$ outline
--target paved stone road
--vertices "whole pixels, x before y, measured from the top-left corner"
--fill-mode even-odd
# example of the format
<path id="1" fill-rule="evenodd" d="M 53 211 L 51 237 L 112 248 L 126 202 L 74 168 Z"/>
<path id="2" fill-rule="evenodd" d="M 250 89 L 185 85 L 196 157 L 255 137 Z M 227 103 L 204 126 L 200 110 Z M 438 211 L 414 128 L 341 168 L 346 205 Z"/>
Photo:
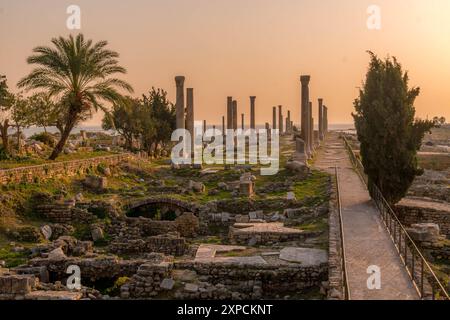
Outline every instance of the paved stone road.
<path id="1" fill-rule="evenodd" d="M 346 256 L 346 262 L 351 300 L 407 300 L 420 299 L 411 282 L 376 208 L 372 202 L 366 187 L 352 167 L 349 157 L 344 147 L 344 143 L 339 138 L 337 133 L 330 133 L 327 138 L 325 144 L 318 152 L 314 167 L 334 174 L 334 167 L 338 165 L 343 220 Z M 381 290 L 369 290 L 367 286 L 367 280 L 370 276 L 367 272 L 367 268 L 373 265 L 378 266 L 381 271 Z"/>

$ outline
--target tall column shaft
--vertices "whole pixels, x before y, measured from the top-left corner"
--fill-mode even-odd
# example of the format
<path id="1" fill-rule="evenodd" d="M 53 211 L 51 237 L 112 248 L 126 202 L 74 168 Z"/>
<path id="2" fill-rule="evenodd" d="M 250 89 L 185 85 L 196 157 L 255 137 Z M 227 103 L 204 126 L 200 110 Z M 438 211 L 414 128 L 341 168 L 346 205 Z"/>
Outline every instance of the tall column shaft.
<path id="1" fill-rule="evenodd" d="M 273 114 L 272 125 L 272 129 L 277 129 L 277 114 L 276 107 L 273 107 Z"/>
<path id="2" fill-rule="evenodd" d="M 187 88 L 187 92 L 186 111 L 186 120 L 185 125 L 187 130 L 190 132 L 191 136 L 192 144 L 194 140 L 194 97 L 193 88 Z"/>
<path id="3" fill-rule="evenodd" d="M 203 120 L 203 133 L 204 135 L 206 131 L 208 129 L 206 128 L 207 126 L 206 120 Z"/>
<path id="4" fill-rule="evenodd" d="M 290 133 L 292 132 L 291 123 L 291 113 L 289 109 L 288 111 L 286 121 L 286 130 L 289 134 Z"/>
<path id="5" fill-rule="evenodd" d="M 184 87 L 185 77 L 183 76 L 177 76 L 176 78 L 175 76 L 176 86 L 176 123 L 177 129 L 184 129 L 185 127 L 185 113 L 184 92 Z"/>
<path id="6" fill-rule="evenodd" d="M 255 101 L 256 97 L 255 96 L 251 96 L 250 99 L 250 128 L 252 129 L 256 129 L 255 116 Z"/>
<path id="7" fill-rule="evenodd" d="M 283 116 L 282 111 L 282 105 L 279 105 L 278 108 L 278 113 L 279 121 L 278 119 L 279 127 L 280 134 L 283 134 L 284 130 Z"/>
<path id="8" fill-rule="evenodd" d="M 318 101 L 318 115 L 319 119 L 318 122 L 319 140 L 322 141 L 324 137 L 323 131 L 324 127 L 323 118 L 323 99 L 319 98 Z"/>
<path id="9" fill-rule="evenodd" d="M 312 102 L 310 102 L 309 105 L 309 115 L 310 113 L 309 122 L 310 120 L 309 127 L 309 139 L 310 151 L 313 152 L 314 152 L 314 142 L 313 138 L 314 136 L 314 120 L 312 116 Z"/>
<path id="10" fill-rule="evenodd" d="M 232 107 L 233 116 L 232 125 L 234 130 L 237 130 L 238 125 L 237 116 L 238 118 L 237 111 L 237 101 L 235 100 L 233 100 Z"/>
<path id="11" fill-rule="evenodd" d="M 308 156 L 312 155 L 311 154 L 310 133 L 310 117 L 311 117 L 309 109 L 309 89 L 310 75 L 304 75 L 300 77 L 301 85 L 301 137 L 305 143 L 305 150 Z"/>
<path id="12" fill-rule="evenodd" d="M 245 130 L 244 113 L 242 113 L 241 116 L 241 129 L 244 130 Z"/>
<path id="13" fill-rule="evenodd" d="M 222 116 L 222 135 L 225 135 L 225 129 L 226 131 L 225 124 L 225 116 Z"/>
<path id="14" fill-rule="evenodd" d="M 227 97 L 227 129 L 229 130 L 233 128 L 233 100 L 231 96 Z"/>
<path id="15" fill-rule="evenodd" d="M 325 136 L 328 132 L 328 109 L 325 105 L 323 108 L 324 116 L 323 114 L 324 118 L 323 122 L 324 128 L 324 130 L 323 131 Z"/>

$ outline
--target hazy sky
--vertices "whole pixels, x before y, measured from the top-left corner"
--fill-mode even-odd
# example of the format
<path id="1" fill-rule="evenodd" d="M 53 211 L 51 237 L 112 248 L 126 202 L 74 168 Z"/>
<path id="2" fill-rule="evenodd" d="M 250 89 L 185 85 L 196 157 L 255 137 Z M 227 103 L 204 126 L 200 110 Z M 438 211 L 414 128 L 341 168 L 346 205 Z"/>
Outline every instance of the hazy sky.
<path id="1" fill-rule="evenodd" d="M 350 123 L 354 100 L 364 77 L 369 59 L 366 50 L 372 50 L 380 56 L 395 55 L 410 73 L 411 85 L 421 86 L 421 93 L 416 102 L 417 116 L 422 117 L 440 115 L 450 119 L 450 0 L 444 0 L 225 0 L 38 0 L 0 0 L 0 74 L 6 74 L 11 88 L 32 69 L 25 61 L 34 46 L 48 44 L 52 37 L 69 34 L 66 24 L 66 9 L 71 3 L 81 6 L 82 32 L 94 40 L 108 40 L 112 49 L 120 52 L 120 62 L 129 72 L 124 78 L 132 84 L 137 97 L 154 86 L 166 89 L 172 101 L 175 100 L 175 75 L 186 75 L 186 87 L 194 87 L 196 120 L 206 119 L 219 124 L 226 109 L 226 97 L 230 95 L 237 99 L 239 112 L 249 113 L 249 95 L 257 96 L 257 123 L 271 122 L 272 106 L 281 104 L 291 110 L 295 122 L 299 122 L 300 86 L 299 75 L 311 74 L 311 98 L 317 113 L 317 98 L 322 97 L 329 108 L 330 123 Z M 381 30 L 369 30 L 365 24 L 368 18 L 367 9 L 373 3 L 381 8 Z M 97 115 L 89 124 L 98 124 L 102 115 Z"/>

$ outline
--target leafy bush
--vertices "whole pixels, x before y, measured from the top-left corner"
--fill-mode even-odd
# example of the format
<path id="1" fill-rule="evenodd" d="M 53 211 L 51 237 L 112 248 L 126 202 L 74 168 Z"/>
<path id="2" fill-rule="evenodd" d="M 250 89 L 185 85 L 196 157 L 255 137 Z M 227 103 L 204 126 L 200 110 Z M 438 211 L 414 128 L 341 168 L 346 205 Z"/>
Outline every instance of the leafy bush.
<path id="1" fill-rule="evenodd" d="M 44 132 L 36 134 L 35 134 L 30 138 L 37 141 L 39 141 L 50 147 L 55 147 L 56 143 L 56 139 L 51 134 Z"/>
<path id="2" fill-rule="evenodd" d="M 110 296 L 117 296 L 120 294 L 120 290 L 121 286 L 122 286 L 130 280 L 130 278 L 125 276 L 124 277 L 120 277 L 117 279 L 112 287 L 108 288 L 104 291 L 104 294 L 106 294 Z"/>
<path id="3" fill-rule="evenodd" d="M 9 160 L 11 159 L 10 155 L 9 155 L 3 147 L 4 146 L 0 145 L 0 161 Z"/>

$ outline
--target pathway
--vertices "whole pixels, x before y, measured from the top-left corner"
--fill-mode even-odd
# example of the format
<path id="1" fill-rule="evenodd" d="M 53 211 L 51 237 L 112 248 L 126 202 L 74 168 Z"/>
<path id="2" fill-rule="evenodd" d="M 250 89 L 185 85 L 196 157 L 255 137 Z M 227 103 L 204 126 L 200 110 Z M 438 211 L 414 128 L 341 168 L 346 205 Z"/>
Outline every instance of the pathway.
<path id="1" fill-rule="evenodd" d="M 347 152 L 342 141 L 337 133 L 331 132 L 327 137 L 324 146 L 319 149 L 314 167 L 334 174 L 334 167 L 338 166 L 345 243 L 347 271 L 351 300 L 409 300 L 420 299 L 401 261 L 376 207 L 370 198 L 368 191 L 358 175 L 353 169 Z M 367 281 L 370 275 L 367 271 L 368 266 L 379 266 L 381 273 L 381 289 L 368 290 Z"/>

